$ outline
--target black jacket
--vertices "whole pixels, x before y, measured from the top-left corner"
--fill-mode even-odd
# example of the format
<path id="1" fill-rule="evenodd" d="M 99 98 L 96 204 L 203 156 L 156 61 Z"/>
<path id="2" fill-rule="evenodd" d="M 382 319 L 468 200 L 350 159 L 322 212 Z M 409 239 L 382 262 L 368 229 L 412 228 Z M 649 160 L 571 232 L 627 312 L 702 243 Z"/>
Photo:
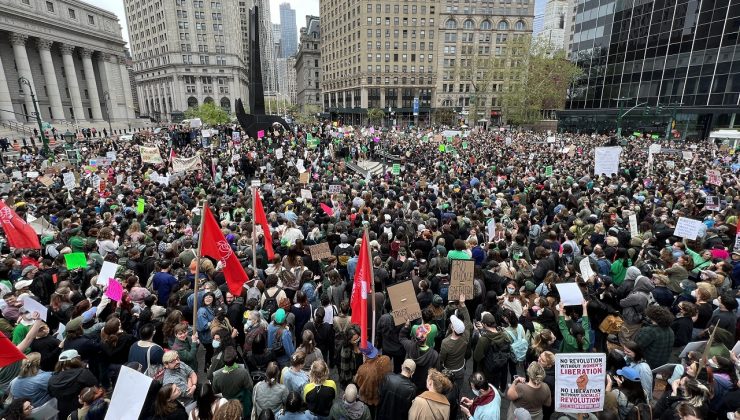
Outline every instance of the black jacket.
<path id="1" fill-rule="evenodd" d="M 683 347 L 691 341 L 694 324 L 692 319 L 688 317 L 678 317 L 671 323 L 671 328 L 674 333 L 674 342 L 673 347 Z"/>
<path id="2" fill-rule="evenodd" d="M 413 401 L 416 396 L 416 388 L 411 379 L 396 373 L 388 373 L 381 383 L 379 389 L 380 401 L 378 405 L 376 418 L 381 419 L 405 418 L 407 415 Z"/>
<path id="3" fill-rule="evenodd" d="M 58 417 L 65 420 L 71 412 L 81 407 L 78 400 L 79 393 L 83 388 L 99 384 L 94 375 L 86 368 L 75 368 L 52 374 L 49 380 L 48 387 L 49 394 L 57 400 Z"/>

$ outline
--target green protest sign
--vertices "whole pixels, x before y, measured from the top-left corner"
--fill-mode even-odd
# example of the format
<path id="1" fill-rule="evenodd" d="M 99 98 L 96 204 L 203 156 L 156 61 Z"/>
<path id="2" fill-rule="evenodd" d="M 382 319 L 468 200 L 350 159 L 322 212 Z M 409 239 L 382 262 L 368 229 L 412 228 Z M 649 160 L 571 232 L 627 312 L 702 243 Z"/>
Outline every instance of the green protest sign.
<path id="1" fill-rule="evenodd" d="M 400 164 L 396 163 L 394 163 L 392 169 L 392 174 L 395 175 L 400 175 Z"/>
<path id="2" fill-rule="evenodd" d="M 137 201 L 137 205 L 136 212 L 138 214 L 143 214 L 145 209 L 145 201 L 143 198 L 139 198 Z"/>
<path id="3" fill-rule="evenodd" d="M 653 139 L 659 139 L 659 135 L 655 134 L 654 134 L 650 137 Z"/>
<path id="4" fill-rule="evenodd" d="M 85 254 L 81 252 L 75 253 L 64 254 L 66 265 L 68 270 L 72 270 L 78 268 L 87 268 L 87 262 Z"/>
<path id="5" fill-rule="evenodd" d="M 423 136 L 422 138 L 422 142 L 428 142 L 428 136 Z"/>
<path id="6" fill-rule="evenodd" d="M 453 137 L 452 136 L 448 136 L 447 138 L 447 142 L 450 143 L 454 142 L 453 141 Z"/>
<path id="7" fill-rule="evenodd" d="M 545 169 L 545 176 L 550 177 L 553 175 L 553 167 L 551 166 L 547 166 Z"/>
<path id="8" fill-rule="evenodd" d="M 468 144 L 467 142 L 463 142 L 462 145 L 462 149 L 464 150 L 468 148 Z"/>
<path id="9" fill-rule="evenodd" d="M 638 132 L 633 132 L 633 136 L 637 137 L 641 137 L 642 135 L 642 133 Z"/>
<path id="10" fill-rule="evenodd" d="M 446 148 L 444 144 L 440 144 L 439 147 L 439 151 L 444 153 Z"/>

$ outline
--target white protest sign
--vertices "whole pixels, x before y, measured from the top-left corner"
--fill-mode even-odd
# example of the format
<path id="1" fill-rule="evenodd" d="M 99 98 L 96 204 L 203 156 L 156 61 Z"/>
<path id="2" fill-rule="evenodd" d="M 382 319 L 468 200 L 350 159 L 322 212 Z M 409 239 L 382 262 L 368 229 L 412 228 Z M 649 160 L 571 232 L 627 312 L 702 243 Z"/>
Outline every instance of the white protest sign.
<path id="1" fill-rule="evenodd" d="M 118 270 L 120 266 L 112 262 L 104 261 L 101 269 L 98 275 L 96 283 L 100 285 L 107 286 L 108 282 L 110 278 L 115 278 Z"/>
<path id="2" fill-rule="evenodd" d="M 630 232 L 633 237 L 638 236 L 639 234 L 638 229 L 637 218 L 636 214 L 631 214 L 629 217 Z"/>
<path id="3" fill-rule="evenodd" d="M 163 160 L 157 147 L 153 147 L 139 146 L 140 155 L 143 163 L 162 164 Z"/>
<path id="4" fill-rule="evenodd" d="M 202 126 L 202 122 L 200 118 L 194 118 L 190 120 L 190 127 L 193 128 L 198 128 Z"/>
<path id="5" fill-rule="evenodd" d="M 649 147 L 649 153 L 654 154 L 660 153 L 661 151 L 661 145 L 659 144 L 651 144 Z"/>
<path id="6" fill-rule="evenodd" d="M 73 173 L 69 172 L 67 172 L 63 174 L 63 180 L 65 188 L 69 190 L 76 188 L 77 184 L 76 179 Z"/>
<path id="7" fill-rule="evenodd" d="M 736 237 L 733 250 L 736 251 L 740 250 L 740 231 L 736 233 Z"/>
<path id="8" fill-rule="evenodd" d="M 330 194 L 341 193 L 342 191 L 342 186 L 340 185 L 329 185 L 328 191 Z"/>
<path id="9" fill-rule="evenodd" d="M 582 276 L 584 280 L 587 280 L 591 278 L 595 273 L 591 267 L 590 262 L 590 260 L 587 256 L 580 261 L 579 266 L 580 271 Z"/>
<path id="10" fill-rule="evenodd" d="M 22 299 L 23 307 L 32 313 L 37 311 L 41 320 L 46 321 L 47 319 L 48 308 L 42 304 L 35 300 L 27 296 Z"/>
<path id="11" fill-rule="evenodd" d="M 619 167 L 619 160 L 622 149 L 621 147 L 597 147 L 595 150 L 595 159 L 594 174 L 598 176 L 602 174 L 609 175 L 618 173 Z"/>
<path id="12" fill-rule="evenodd" d="M 176 157 L 172 159 L 172 169 L 174 173 L 187 172 L 187 171 L 200 169 L 201 164 L 201 160 L 200 155 L 196 155 L 188 158 L 182 158 Z"/>
<path id="13" fill-rule="evenodd" d="M 301 193 L 301 198 L 308 200 L 309 200 L 313 199 L 311 190 L 307 189 L 301 189 L 300 195 Z"/>
<path id="14" fill-rule="evenodd" d="M 693 152 L 689 151 L 682 151 L 682 156 L 684 160 L 689 161 L 693 159 Z"/>
<path id="15" fill-rule="evenodd" d="M 562 283 L 556 284 L 560 297 L 561 301 L 564 306 L 573 306 L 580 305 L 584 302 L 584 298 L 580 288 L 577 283 L 573 282 L 569 283 Z"/>
<path id="16" fill-rule="evenodd" d="M 715 196 L 707 196 L 706 199 L 705 209 L 711 211 L 719 211 L 720 209 L 720 204 L 719 197 Z"/>
<path id="17" fill-rule="evenodd" d="M 11 173 L 12 178 L 20 180 L 23 179 L 23 175 L 21 171 L 19 171 L 15 170 L 17 171 L 12 171 L 12 175 Z"/>
<path id="18" fill-rule="evenodd" d="M 674 169 L 675 167 L 675 162 L 671 160 L 665 162 L 668 169 Z"/>
<path id="19" fill-rule="evenodd" d="M 152 378 L 126 366 L 122 366 L 111 399 L 105 418 L 105 420 L 138 420 L 151 384 Z"/>
<path id="20" fill-rule="evenodd" d="M 110 151 L 106 153 L 106 157 L 112 161 L 115 161 L 117 157 L 116 151 Z"/>
<path id="21" fill-rule="evenodd" d="M 299 172 L 300 173 L 306 172 L 306 170 L 304 166 L 304 159 L 298 159 L 295 165 Z"/>
<path id="22" fill-rule="evenodd" d="M 283 152 L 282 148 L 278 148 L 276 149 L 275 150 L 275 155 L 276 159 L 278 159 L 282 160 L 283 158 Z"/>
<path id="23" fill-rule="evenodd" d="M 37 171 L 31 171 L 26 173 L 26 177 L 30 179 L 34 179 L 39 177 L 40 173 Z"/>
<path id="24" fill-rule="evenodd" d="M 555 355 L 555 411 L 566 413 L 589 413 L 602 411 L 604 406 L 606 381 L 606 354 L 600 353 L 561 353 Z"/>
<path id="25" fill-rule="evenodd" d="M 490 219 L 487 224 L 487 229 L 489 240 L 489 242 L 493 242 L 495 237 L 496 229 L 495 225 L 495 221 L 494 219 Z"/>
<path id="26" fill-rule="evenodd" d="M 703 225 L 701 221 L 688 218 L 684 217 L 680 217 L 677 223 L 673 234 L 679 237 L 695 241 Z"/>

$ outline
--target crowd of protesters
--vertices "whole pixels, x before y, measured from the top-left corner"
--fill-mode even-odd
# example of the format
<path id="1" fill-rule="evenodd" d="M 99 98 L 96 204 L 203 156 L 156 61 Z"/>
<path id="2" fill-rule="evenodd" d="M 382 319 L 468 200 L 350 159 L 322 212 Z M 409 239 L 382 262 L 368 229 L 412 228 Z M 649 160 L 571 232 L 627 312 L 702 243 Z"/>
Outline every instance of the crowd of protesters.
<path id="1" fill-rule="evenodd" d="M 134 135 L 132 142 L 98 137 L 77 145 L 77 160 L 62 152 L 51 162 L 33 151 L 3 166 L 2 199 L 20 219 L 48 221 L 39 233 L 41 249 L 16 249 L 2 243 L 0 262 L 0 330 L 27 357 L 0 367 L 0 394 L 3 420 L 31 419 L 40 407 L 55 406 L 60 419 L 104 419 L 123 365 L 154 378 L 139 419 L 241 419 L 577 419 L 578 415 L 556 410 L 555 363 L 557 353 L 606 353 L 607 371 L 602 411 L 580 415 L 590 419 L 740 419 L 739 338 L 740 249 L 735 244 L 740 197 L 735 150 L 712 142 L 662 142 L 663 151 L 648 154 L 649 140 L 585 135 L 475 131 L 447 138 L 438 130 L 383 131 L 328 123 L 289 131 L 277 129 L 256 140 L 229 127 L 202 138 L 201 131 L 172 127 Z M 240 295 L 229 291 L 221 262 L 198 255 L 199 226 L 205 202 L 211 208 L 232 251 L 238 256 L 248 276 Z M 361 347 L 362 330 L 352 319 L 350 299 L 364 231 L 368 230 L 375 306 L 368 308 L 370 342 Z M 394 320 L 387 287 L 411 280 L 421 311 L 420 319 Z M 473 294 L 451 295 L 450 265 L 455 259 L 475 261 Z M 594 174 L 595 147 L 621 144 L 620 171 L 610 176 Z M 251 185 L 257 186 L 269 223 L 275 256 L 268 260 L 262 228 L 254 228 Z M 122 301 L 112 300 L 98 276 L 105 261 L 120 265 L 115 278 L 124 288 Z M 363 159 L 382 161 L 396 155 L 400 170 L 367 175 L 349 168 Z M 563 306 L 557 285 L 576 282 L 586 300 L 581 305 Z M 680 217 L 703 222 L 694 241 L 673 235 Z M 171 157 L 189 157 L 200 154 L 202 165 L 174 174 Z M 143 163 L 138 146 L 159 147 L 162 163 Z M 314 261 L 307 247 L 327 242 L 332 256 Z M 67 269 L 65 254 L 85 253 L 86 268 Z M 89 166 L 89 162 L 115 151 L 109 166 Z M 46 307 L 45 322 L 35 306 L 27 307 L 28 298 Z M 65 173 L 74 173 L 77 182 L 65 187 Z M 636 215 L 637 229 L 630 226 L 630 215 Z"/>

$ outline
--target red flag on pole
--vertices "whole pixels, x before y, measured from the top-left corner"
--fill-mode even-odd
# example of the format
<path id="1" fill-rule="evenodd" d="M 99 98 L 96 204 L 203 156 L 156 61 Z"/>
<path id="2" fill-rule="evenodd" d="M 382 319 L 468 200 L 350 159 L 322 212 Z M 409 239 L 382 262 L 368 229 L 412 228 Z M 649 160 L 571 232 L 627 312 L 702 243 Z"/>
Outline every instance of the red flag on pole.
<path id="1" fill-rule="evenodd" d="M 25 358 L 25 356 L 4 334 L 0 333 L 0 368 L 5 367 Z"/>
<path id="2" fill-rule="evenodd" d="M 10 247 L 22 249 L 41 249 L 41 247 L 38 236 L 33 228 L 29 225 L 21 218 L 8 206 L 2 201 L 0 201 L 0 222 L 8 241 Z"/>
<path id="3" fill-rule="evenodd" d="M 220 261 L 223 267 L 223 271 L 229 290 L 233 295 L 238 296 L 242 295 L 243 285 L 249 279 L 243 268 L 238 258 L 225 238 L 221 231 L 217 221 L 210 210 L 206 205 L 203 210 L 203 228 L 200 235 L 202 255 L 210 257 Z"/>
<path id="4" fill-rule="evenodd" d="M 173 160 L 176 156 L 176 152 L 175 154 L 174 148 L 171 148 L 170 154 L 169 157 L 169 162 L 171 165 Z"/>
<path id="5" fill-rule="evenodd" d="M 330 217 L 333 217 L 334 215 L 334 210 L 326 204 L 324 203 L 320 203 L 320 206 L 323 211 Z"/>
<path id="6" fill-rule="evenodd" d="M 360 348 L 367 348 L 368 327 L 367 323 L 368 319 L 367 313 L 368 307 L 368 295 L 371 291 L 371 271 L 372 267 L 370 263 L 368 251 L 368 240 L 367 231 L 364 231 L 359 257 L 354 276 L 354 281 L 351 300 L 351 308 L 352 312 L 351 319 L 352 323 L 360 326 L 361 334 L 361 343 Z"/>
<path id="7" fill-rule="evenodd" d="M 274 252 L 272 244 L 272 239 L 268 223 L 261 200 L 258 188 L 255 193 L 255 223 L 260 225 L 263 231 L 265 240 L 264 245 L 267 255 L 268 260 L 272 260 L 274 257 Z"/>

